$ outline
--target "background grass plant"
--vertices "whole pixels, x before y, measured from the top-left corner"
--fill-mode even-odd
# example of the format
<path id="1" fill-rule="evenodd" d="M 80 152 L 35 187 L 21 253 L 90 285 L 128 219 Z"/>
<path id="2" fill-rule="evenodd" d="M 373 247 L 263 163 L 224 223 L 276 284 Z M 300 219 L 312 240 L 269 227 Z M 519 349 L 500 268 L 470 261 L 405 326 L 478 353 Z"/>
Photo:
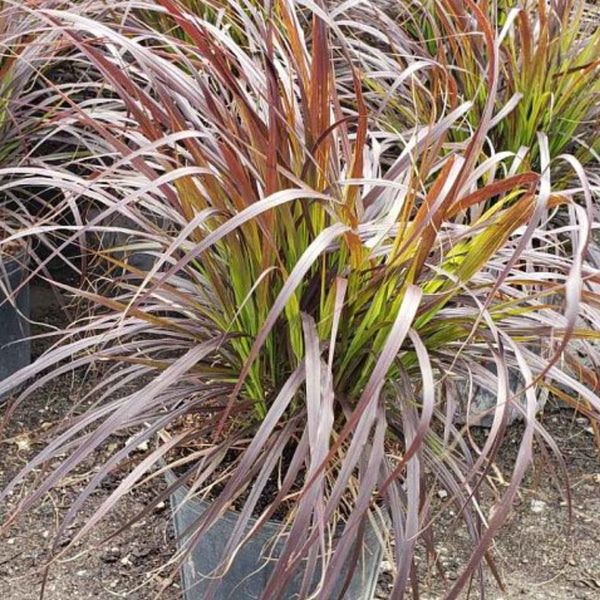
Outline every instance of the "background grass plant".
<path id="1" fill-rule="evenodd" d="M 593 4 L 568 0 L 546 3 L 531 1 L 517 3 L 509 0 L 479 4 L 488 24 L 494 31 L 498 62 L 498 82 L 494 95 L 496 122 L 489 132 L 487 154 L 508 151 L 524 154 L 523 167 L 539 170 L 541 158 L 537 135 L 541 132 L 547 136 L 550 155 L 552 160 L 565 151 L 574 154 L 582 164 L 597 164 L 598 138 L 592 132 L 598 117 L 600 51 L 597 8 Z M 482 66 L 489 60 L 489 47 L 482 35 L 482 29 L 468 3 L 451 0 L 434 0 L 425 2 L 398 2 L 391 10 L 379 14 L 381 35 L 389 44 L 389 60 L 410 64 L 415 54 L 446 73 L 446 79 L 422 77 L 414 89 L 420 111 L 413 113 L 406 108 L 411 104 L 395 100 L 395 93 L 389 97 L 388 108 L 397 113 L 399 123 L 411 122 L 414 113 L 420 116 L 444 109 L 445 105 L 468 100 L 475 102 L 466 122 L 451 132 L 455 141 L 468 140 L 481 121 L 489 92 Z"/>

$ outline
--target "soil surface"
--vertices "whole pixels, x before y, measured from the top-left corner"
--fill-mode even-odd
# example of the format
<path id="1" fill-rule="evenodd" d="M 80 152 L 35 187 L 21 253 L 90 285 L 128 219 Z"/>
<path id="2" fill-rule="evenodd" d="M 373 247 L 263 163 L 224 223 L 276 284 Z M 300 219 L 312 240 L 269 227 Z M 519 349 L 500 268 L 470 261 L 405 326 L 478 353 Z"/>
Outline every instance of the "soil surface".
<path id="1" fill-rule="evenodd" d="M 115 513 L 93 530 L 92 534 L 57 557 L 48 568 L 44 599 L 49 600 L 71 600 L 127 598 L 133 600 L 148 600 L 164 588 L 163 599 L 170 600 L 181 597 L 179 586 L 168 563 L 175 550 L 168 506 L 164 504 L 132 528 L 105 542 L 128 518 L 141 511 L 160 490 L 162 479 L 157 478 L 154 489 L 139 489 L 122 500 Z M 126 442 L 126 437 L 116 437 L 107 448 L 96 453 L 80 468 L 66 478 L 60 487 L 51 491 L 4 534 L 0 533 L 0 600 L 38 600 L 46 566 L 51 556 L 59 524 L 79 494 L 109 454 Z M 4 489 L 10 480 L 43 446 L 40 442 L 43 434 L 61 419 L 91 383 L 69 376 L 59 379 L 44 387 L 16 413 L 10 425 L 0 438 L 0 489 Z M 32 314 L 34 334 L 48 331 L 46 324 L 60 326 L 67 319 L 53 291 L 41 284 L 32 287 Z M 58 541 L 58 549 L 63 551 L 89 516 L 118 485 L 118 477 L 109 477 Z M 0 508 L 1 523 L 20 500 L 24 490 L 19 488 Z M 51 344 L 51 338 L 42 338 L 33 342 L 34 358 Z M 33 477 L 40 477 L 37 469 Z"/>
<path id="2" fill-rule="evenodd" d="M 541 419 L 559 445 L 567 464 L 573 497 L 573 516 L 570 528 L 564 493 L 564 481 L 553 459 L 539 448 L 513 514 L 497 540 L 493 553 L 507 589 L 501 590 L 486 570 L 488 597 L 494 600 L 598 600 L 600 596 L 600 463 L 589 424 L 569 410 L 550 404 Z M 82 524 L 119 483 L 117 475 L 107 481 L 92 497 L 70 528 L 58 542 L 63 553 L 54 560 L 47 572 L 45 600 L 71 600 L 127 598 L 131 600 L 151 600 L 161 590 L 163 600 L 181 598 L 181 590 L 172 566 L 168 564 L 175 551 L 168 506 L 162 505 L 134 527 L 106 541 L 127 519 L 144 508 L 162 487 L 162 478 L 156 478 L 152 487 L 138 490 L 123 499 L 112 516 L 94 528 L 92 535 L 64 551 Z M 19 521 L 0 537 L 0 600 L 37 600 L 59 523 L 82 490 L 110 452 L 126 442 L 125 436 L 113 440 L 109 446 L 91 457 L 78 471 L 68 477 L 60 488 L 52 490 Z M 40 441 L 43 432 L 57 423 L 89 383 L 67 376 L 52 383 L 21 408 L 0 440 L 0 489 L 41 448 Z M 438 600 L 458 576 L 469 549 L 469 543 L 464 532 L 444 533 L 452 518 L 450 511 L 446 511 L 446 521 L 440 520 L 439 571 L 423 569 L 423 600 Z M 49 290 L 39 286 L 34 291 L 35 320 L 58 323 L 64 318 Z M 510 436 L 501 453 L 493 482 L 500 491 L 505 484 L 499 473 L 509 473 L 523 428 L 518 424 L 512 426 Z M 377 592 L 377 598 L 388 599 L 391 565 L 384 560 Z M 17 489 L 0 509 L 2 521 L 19 502 L 25 490 Z M 449 500 L 443 489 L 438 494 L 440 505 Z M 36 354 L 49 343 L 36 342 Z M 463 594 L 461 598 L 480 598 L 475 589 L 470 596 Z M 483 429 L 477 435 L 486 436 Z"/>
<path id="3" fill-rule="evenodd" d="M 529 472 L 519 494 L 513 513 L 501 531 L 493 548 L 493 555 L 506 589 L 500 589 L 489 570 L 485 570 L 487 597 L 494 600 L 600 600 L 600 462 L 589 422 L 567 409 L 550 404 L 539 418 L 557 443 L 565 460 L 572 493 L 572 517 L 570 521 L 565 492 L 565 479 L 552 456 L 537 447 L 534 466 Z M 471 547 L 466 533 L 460 530 L 451 534 L 444 534 L 452 519 L 452 510 L 443 512 L 438 532 L 441 536 L 438 548 L 442 576 L 437 569 L 423 579 L 424 591 L 421 600 L 440 600 L 461 571 Z M 519 445 L 523 428 L 521 424 L 514 424 L 499 456 L 498 471 L 491 479 L 500 492 L 505 484 L 499 474 L 509 475 Z M 385 579 L 391 575 L 381 575 L 377 596 L 382 599 L 389 598 Z M 470 595 L 463 593 L 461 599 L 480 599 L 479 591 L 473 590 Z M 441 502 L 447 501 L 445 491 L 440 489 Z M 485 437 L 485 430 L 473 430 L 478 436 Z M 493 502 L 491 497 L 485 506 L 487 511 Z M 390 565 L 384 562 L 383 571 L 389 570 Z"/>

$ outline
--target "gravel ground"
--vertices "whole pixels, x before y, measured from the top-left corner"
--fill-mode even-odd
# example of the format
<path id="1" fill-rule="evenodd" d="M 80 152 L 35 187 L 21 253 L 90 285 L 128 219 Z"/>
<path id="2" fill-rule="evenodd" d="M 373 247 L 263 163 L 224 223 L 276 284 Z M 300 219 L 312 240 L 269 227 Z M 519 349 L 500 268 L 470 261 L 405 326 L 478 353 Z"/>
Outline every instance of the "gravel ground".
<path id="1" fill-rule="evenodd" d="M 168 583 L 172 568 L 163 568 L 175 550 L 168 506 L 163 506 L 131 529 L 103 543 L 130 516 L 141 511 L 160 490 L 162 480 L 157 479 L 154 489 L 140 489 L 122 500 L 114 514 L 94 530 L 90 536 L 65 552 L 64 548 L 93 511 L 117 486 L 118 476 L 109 478 L 92 497 L 76 520 L 60 539 L 59 548 L 64 553 L 57 557 L 48 569 L 45 599 L 50 600 L 70 600 L 126 598 L 133 600 L 147 600 L 166 585 L 163 597 L 168 600 L 181 597 L 178 582 Z M 38 600 L 44 577 L 44 568 L 49 561 L 58 526 L 68 509 L 107 455 L 125 442 L 126 437 L 113 439 L 110 445 L 96 453 L 58 488 L 50 492 L 0 539 L 0 600 Z M 20 410 L 0 440 L 0 488 L 43 447 L 40 442 L 44 432 L 58 422 L 89 383 L 70 376 L 59 379 L 45 387 Z M 33 319 L 39 323 L 62 324 L 65 319 L 52 292 L 40 284 L 32 288 Z M 24 490 L 16 491 L 0 509 L 0 516 L 6 516 L 19 501 Z M 34 341 L 34 357 L 49 345 L 48 339 Z M 34 331 L 43 331 L 39 324 Z M 42 476 L 38 470 L 34 477 Z"/>
<path id="2" fill-rule="evenodd" d="M 600 600 L 600 460 L 587 422 L 574 416 L 571 410 L 548 407 L 541 420 L 557 442 L 566 462 L 572 491 L 573 518 L 569 526 L 569 516 L 564 494 L 564 481 L 554 461 L 538 449 L 534 467 L 529 473 L 521 490 L 513 512 L 497 539 L 493 554 L 505 585 L 505 590 L 499 589 L 488 570 L 486 575 L 488 595 L 491 600 Z M 438 570 L 424 579 L 425 591 L 420 600 L 441 600 L 443 593 L 457 576 L 471 546 L 465 532 L 460 530 L 450 533 L 451 511 L 446 511 L 437 529 L 441 539 L 438 549 L 441 571 L 447 582 L 446 588 Z M 509 438 L 498 460 L 499 473 L 508 474 L 513 463 L 523 427 L 517 424 L 512 426 Z M 388 598 L 385 582 L 380 582 L 378 595 L 383 599 Z M 474 590 L 469 597 L 465 592 L 460 599 L 475 599 L 481 596 Z M 506 484 L 496 477 L 495 483 L 499 490 Z M 487 509 L 494 502 L 491 497 Z"/>

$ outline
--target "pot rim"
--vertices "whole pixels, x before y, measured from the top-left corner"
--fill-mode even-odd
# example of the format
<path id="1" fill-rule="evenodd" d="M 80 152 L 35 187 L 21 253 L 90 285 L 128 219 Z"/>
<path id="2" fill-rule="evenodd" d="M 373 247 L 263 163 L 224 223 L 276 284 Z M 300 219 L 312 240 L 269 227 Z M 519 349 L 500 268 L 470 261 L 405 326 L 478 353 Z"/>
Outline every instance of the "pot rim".
<path id="1" fill-rule="evenodd" d="M 178 494 L 185 494 L 186 497 L 184 502 L 178 502 L 178 506 L 173 508 L 174 513 L 182 506 L 186 505 L 194 510 L 199 511 L 206 510 L 212 503 L 212 499 L 203 499 L 195 495 L 189 495 L 190 487 L 187 483 L 183 483 L 180 487 L 173 491 L 170 496 Z M 369 510 L 369 521 L 374 531 L 379 532 L 387 518 L 384 510 Z M 276 535 L 287 528 L 286 521 L 275 519 L 269 519 L 262 524 L 261 530 L 272 529 Z M 158 462 L 162 469 L 162 473 L 169 485 L 175 482 L 178 478 L 163 457 Z M 227 520 L 236 521 L 240 517 L 241 511 L 234 507 L 230 507 L 220 517 Z M 248 519 L 248 525 L 253 527 L 260 519 L 251 515 Z M 169 438 L 169 434 L 165 431 L 161 431 L 156 435 L 164 440 Z M 341 523 L 336 527 L 341 531 L 343 523 Z"/>

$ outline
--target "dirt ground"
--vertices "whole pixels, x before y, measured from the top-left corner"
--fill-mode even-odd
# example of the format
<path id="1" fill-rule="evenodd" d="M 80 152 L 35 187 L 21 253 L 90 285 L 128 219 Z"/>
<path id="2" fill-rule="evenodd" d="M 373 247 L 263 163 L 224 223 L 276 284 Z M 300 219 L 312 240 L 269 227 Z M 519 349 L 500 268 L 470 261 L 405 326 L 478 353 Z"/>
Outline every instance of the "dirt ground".
<path id="1" fill-rule="evenodd" d="M 502 530 L 493 549 L 494 558 L 503 578 L 505 589 L 500 590 L 490 573 L 486 571 L 488 598 L 495 600 L 600 600 L 600 463 L 588 422 L 575 416 L 572 411 L 549 406 L 541 420 L 558 444 L 566 462 L 572 493 L 572 521 L 570 522 L 564 491 L 564 480 L 554 460 L 538 448 L 534 467 L 530 471 L 522 488 L 512 515 Z M 469 549 L 469 542 L 464 532 L 444 536 L 444 528 L 451 520 L 448 511 L 440 526 L 442 537 L 439 547 L 442 569 L 449 585 L 457 577 Z M 509 438 L 500 455 L 498 465 L 502 472 L 507 473 L 512 465 L 523 427 L 517 424 L 512 426 Z M 441 576 L 432 575 L 425 583 L 426 591 L 420 600 L 442 600 L 444 587 Z M 385 584 L 380 583 L 379 596 L 386 599 Z M 460 598 L 480 598 L 474 590 L 470 596 L 465 592 Z M 497 477 L 494 484 L 501 490 L 503 484 Z"/>
<path id="2" fill-rule="evenodd" d="M 125 498 L 111 517 L 94 530 L 92 535 L 63 556 L 58 557 L 48 570 L 45 599 L 50 600 L 71 600 L 127 598 L 133 600 L 147 600 L 166 585 L 163 597 L 168 600 L 181 597 L 177 581 L 167 585 L 172 569 L 162 569 L 175 549 L 169 516 L 169 507 L 165 505 L 133 528 L 103 544 L 103 540 L 111 535 L 126 518 L 142 510 L 159 490 L 143 489 Z M 52 491 L 4 536 L 0 535 L 0 600 L 37 600 L 42 586 L 44 571 L 60 521 L 108 453 L 127 439 L 115 438 L 113 445 L 97 453 L 65 481 L 61 487 Z M 47 386 L 20 410 L 0 441 L 0 489 L 4 488 L 10 479 L 42 447 L 38 442 L 44 431 L 60 420 L 76 397 L 86 388 L 83 382 L 71 377 L 64 377 Z M 34 321 L 59 325 L 65 321 L 65 315 L 58 307 L 54 294 L 41 284 L 32 288 L 32 316 Z M 63 537 L 60 547 L 64 547 L 96 506 L 114 490 L 118 481 L 116 477 L 105 482 Z M 16 492 L 0 509 L 0 521 L 20 501 L 20 493 Z M 49 345 L 49 341 L 42 339 L 33 342 L 34 358 Z M 43 331 L 43 326 L 34 326 L 34 334 Z"/>
<path id="3" fill-rule="evenodd" d="M 564 483 L 554 462 L 541 451 L 537 453 L 535 467 L 530 471 L 513 514 L 498 539 L 493 552 L 507 588 L 501 591 L 488 574 L 488 598 L 495 600 L 598 600 L 600 596 L 600 465 L 588 424 L 566 409 L 550 405 L 542 417 L 544 424 L 557 441 L 568 465 L 574 511 L 570 531 L 566 504 L 562 490 Z M 182 595 L 177 579 L 168 563 L 175 549 L 168 507 L 163 505 L 135 527 L 103 543 L 127 517 L 143 509 L 162 486 L 157 480 L 154 489 L 139 490 L 122 501 L 116 513 L 96 528 L 90 538 L 56 559 L 48 569 L 45 600 L 73 600 L 126 598 L 132 600 L 151 600 L 163 588 L 163 600 L 174 600 Z M 106 448 L 88 461 L 58 489 L 52 491 L 22 520 L 0 537 L 0 600 L 38 600 L 43 579 L 43 568 L 50 556 L 50 549 L 59 522 L 111 448 Z M 82 381 L 66 378 L 49 385 L 20 411 L 0 442 L 0 489 L 39 449 L 39 435 L 59 419 L 83 386 Z M 466 537 L 459 532 L 443 539 L 439 547 L 442 575 L 424 576 L 422 600 L 438 600 L 460 571 L 468 548 Z M 98 490 L 66 536 L 65 544 L 94 509 L 116 487 L 116 477 Z M 502 471 L 509 471 L 519 440 L 521 426 L 515 425 L 498 461 Z M 61 320 L 46 291 L 38 289 L 35 293 L 43 297 L 44 313 L 36 316 L 39 320 Z M 387 599 L 390 564 L 383 562 L 377 598 Z M 0 510 L 1 519 L 19 502 L 21 492 L 17 491 Z M 116 445 L 125 443 L 125 438 L 115 438 Z M 495 482 L 500 490 L 504 484 L 498 477 Z M 446 501 L 440 489 L 440 502 Z M 479 598 L 474 591 L 469 598 Z M 42 351 L 39 342 L 35 351 Z"/>

